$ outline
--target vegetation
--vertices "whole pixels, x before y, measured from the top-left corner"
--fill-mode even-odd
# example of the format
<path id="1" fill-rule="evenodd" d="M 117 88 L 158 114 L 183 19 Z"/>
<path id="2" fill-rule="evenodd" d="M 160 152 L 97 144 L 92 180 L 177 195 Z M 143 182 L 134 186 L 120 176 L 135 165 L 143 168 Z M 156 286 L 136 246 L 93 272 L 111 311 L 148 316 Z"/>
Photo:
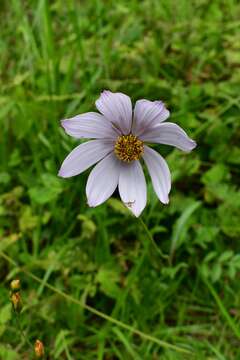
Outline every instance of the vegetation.
<path id="1" fill-rule="evenodd" d="M 121 360 L 240 359 L 240 225 L 240 195 L 239 191 L 240 169 L 240 123 L 239 119 L 240 47 L 239 33 L 240 5 L 237 0 L 192 1 L 186 0 L 122 0 L 116 1 L 2 0 L 0 4 L 1 35 L 0 42 L 0 186 L 0 359 L 34 359 L 34 345 L 37 339 L 44 343 L 45 359 L 90 360 Z M 59 125 L 59 120 L 82 112 L 95 110 L 94 103 L 102 89 L 125 92 L 135 101 L 142 98 L 163 100 L 171 111 L 171 120 L 183 127 L 199 145 L 190 155 L 166 146 L 155 146 L 167 160 L 171 170 L 173 182 L 169 206 L 160 205 L 148 180 L 148 205 L 140 219 L 133 217 L 121 203 L 117 193 L 103 205 L 96 208 L 87 208 L 85 186 L 88 173 L 66 180 L 57 177 L 58 170 L 67 153 L 79 142 L 67 136 Z M 23 309 L 20 314 L 12 312 L 9 290 L 11 280 L 20 278 Z"/>

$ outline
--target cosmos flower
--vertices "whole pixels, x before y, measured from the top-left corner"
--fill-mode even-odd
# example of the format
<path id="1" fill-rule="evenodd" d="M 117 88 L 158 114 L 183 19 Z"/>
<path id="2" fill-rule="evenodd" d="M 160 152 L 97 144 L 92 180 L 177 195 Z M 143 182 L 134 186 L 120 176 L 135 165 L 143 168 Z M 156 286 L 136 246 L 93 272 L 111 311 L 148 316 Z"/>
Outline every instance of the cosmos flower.
<path id="1" fill-rule="evenodd" d="M 96 102 L 96 106 L 100 113 L 92 112 L 83 113 L 72 118 L 60 121 L 67 134 L 75 138 L 94 139 L 80 144 L 66 157 L 59 171 L 59 176 L 66 178 L 78 175 L 93 165 L 98 163 L 91 171 L 87 181 L 86 192 L 89 207 L 95 207 L 101 204 L 111 196 L 118 186 L 119 193 L 122 201 L 132 212 L 135 216 L 139 216 L 145 207 L 147 199 L 147 188 L 144 173 L 140 161 L 143 160 L 149 172 L 155 192 L 161 202 L 166 204 L 170 201 L 168 197 L 171 187 L 171 178 L 168 165 L 161 155 L 147 145 L 149 143 L 155 143 L 171 145 L 185 152 L 189 152 L 196 147 L 196 142 L 190 139 L 182 128 L 172 122 L 164 122 L 170 114 L 162 101 L 137 100 L 133 112 L 130 98 L 122 93 L 113 93 L 109 91 L 103 91 Z"/>

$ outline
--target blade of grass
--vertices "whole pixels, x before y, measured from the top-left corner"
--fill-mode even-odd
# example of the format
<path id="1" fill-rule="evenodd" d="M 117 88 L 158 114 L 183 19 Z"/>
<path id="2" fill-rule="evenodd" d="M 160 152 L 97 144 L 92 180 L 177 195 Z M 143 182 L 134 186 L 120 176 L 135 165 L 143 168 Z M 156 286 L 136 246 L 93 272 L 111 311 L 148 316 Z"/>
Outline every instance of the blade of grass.
<path id="1" fill-rule="evenodd" d="M 155 343 L 164 348 L 175 350 L 175 351 L 187 354 L 191 354 L 191 351 L 182 347 L 168 343 L 153 336 L 145 333 L 135 328 L 134 327 L 114 318 L 86 304 L 84 304 L 79 300 L 64 292 L 58 289 L 49 283 L 45 282 L 44 286 L 69 301 L 76 304 L 90 312 L 95 315 L 116 325 L 137 335 L 145 340 L 151 341 Z M 13 259 L 3 252 L 0 252 L 0 256 L 12 265 L 18 267 L 19 272 L 23 272 L 28 276 L 39 283 L 43 283 L 43 280 L 29 271 L 24 268 L 18 266 L 18 264 Z"/>
<path id="2" fill-rule="evenodd" d="M 200 207 L 201 204 L 202 203 L 197 201 L 187 207 L 184 211 L 180 217 L 177 221 L 175 229 L 174 229 L 171 241 L 170 256 L 170 264 L 172 263 L 173 257 L 176 249 L 179 244 L 179 240 L 181 235 L 186 228 L 186 225 L 188 220 L 195 211 Z"/>
<path id="3" fill-rule="evenodd" d="M 125 335 L 121 332 L 119 328 L 113 328 L 113 332 L 117 335 L 118 339 L 122 342 L 128 353 L 131 355 L 132 359 L 137 360 L 141 360 L 141 359 L 137 353 L 135 351 L 132 346 L 129 342 Z"/>
<path id="4" fill-rule="evenodd" d="M 202 279 L 205 284 L 209 290 L 215 301 L 217 305 L 218 306 L 222 316 L 226 321 L 229 326 L 232 330 L 236 337 L 240 338 L 240 330 L 238 326 L 233 319 L 232 319 L 224 305 L 213 286 L 211 284 L 206 277 L 202 276 Z"/>

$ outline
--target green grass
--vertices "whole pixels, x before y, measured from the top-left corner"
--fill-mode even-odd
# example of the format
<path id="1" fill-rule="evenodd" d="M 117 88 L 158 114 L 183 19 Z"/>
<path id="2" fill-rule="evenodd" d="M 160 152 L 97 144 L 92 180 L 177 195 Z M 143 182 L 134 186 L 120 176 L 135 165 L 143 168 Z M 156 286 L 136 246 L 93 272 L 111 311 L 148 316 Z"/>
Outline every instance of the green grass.
<path id="1" fill-rule="evenodd" d="M 237 0 L 214 1 L 164 0 L 120 1 L 3 0 L 0 4 L 1 37 L 0 42 L 0 275 L 0 359 L 34 359 L 33 352 L 25 338 L 21 337 L 9 299 L 9 284 L 12 278 L 21 277 L 24 308 L 20 316 L 21 328 L 32 345 L 37 338 L 44 342 L 48 359 L 87 360 L 118 360 L 240 359 L 240 225 L 240 197 L 239 193 L 240 173 L 240 94 L 240 43 L 239 39 L 240 5 Z M 59 125 L 59 120 L 78 113 L 95 110 L 94 103 L 102 89 L 126 92 L 135 101 L 142 98 L 163 100 L 171 111 L 171 120 L 183 127 L 199 145 L 191 154 L 185 154 L 166 146 L 156 147 L 167 160 L 171 170 L 173 182 L 169 206 L 160 205 L 148 180 L 148 204 L 142 216 L 145 225 L 122 207 L 117 194 L 99 208 L 87 208 L 85 186 L 88 173 L 66 180 L 56 177 L 59 167 L 66 155 L 78 142 L 65 134 Z"/>

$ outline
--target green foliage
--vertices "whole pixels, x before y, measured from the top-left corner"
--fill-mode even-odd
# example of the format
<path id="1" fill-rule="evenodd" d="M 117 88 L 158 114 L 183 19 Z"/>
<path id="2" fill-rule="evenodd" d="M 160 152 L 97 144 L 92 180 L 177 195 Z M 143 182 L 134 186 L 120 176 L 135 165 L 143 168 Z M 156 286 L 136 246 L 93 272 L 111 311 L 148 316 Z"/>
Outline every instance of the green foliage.
<path id="1" fill-rule="evenodd" d="M 0 252 L 4 251 L 26 270 L 38 275 L 44 281 L 40 284 L 0 258 L 1 285 L 0 290 L 0 359 L 33 359 L 32 350 L 20 334 L 10 307 L 8 289 L 9 281 L 16 276 L 21 277 L 24 308 L 21 315 L 21 325 L 32 345 L 38 338 L 44 342 L 49 359 L 99 360 L 116 359 L 170 360 L 187 359 L 240 359 L 239 341 L 240 315 L 239 277 L 240 271 L 240 197 L 239 193 L 240 135 L 239 106 L 240 60 L 239 22 L 240 6 L 237 0 L 217 1 L 130 0 L 110 1 L 13 0 L 0 2 L 1 39 L 0 46 Z M 182 126 L 199 145 L 192 153 L 186 154 L 166 146 L 155 146 L 169 162 L 173 181 L 169 206 L 160 205 L 149 181 L 148 190 L 148 204 L 142 216 L 156 246 L 150 240 L 138 220 L 133 217 L 120 201 L 117 193 L 102 206 L 88 209 L 85 193 L 87 174 L 65 180 L 57 177 L 59 167 L 66 155 L 79 142 L 65 135 L 59 124 L 59 120 L 82 112 L 95 110 L 94 102 L 104 88 L 128 93 L 134 101 L 140 98 L 162 99 L 171 111 L 171 120 Z M 56 294 L 46 287 L 47 282 L 79 300 L 156 338 L 190 350 L 193 355 L 187 355 L 139 337 L 86 311 Z"/>
<path id="2" fill-rule="evenodd" d="M 218 253 L 214 251 L 210 252 L 204 259 L 202 265 L 202 271 L 203 275 L 210 278 L 214 282 L 221 280 L 222 277 L 226 277 L 231 279 L 235 278 L 240 268 L 240 254 L 233 255 L 235 253 L 231 250 L 227 250 L 221 254 L 220 258 Z"/>
<path id="3" fill-rule="evenodd" d="M 50 203 L 55 200 L 62 191 L 62 187 L 61 182 L 57 177 L 51 174 L 43 173 L 40 177 L 40 185 L 36 186 L 33 187 L 29 189 L 29 193 L 31 200 L 37 204 L 43 205 L 49 203 Z"/>

